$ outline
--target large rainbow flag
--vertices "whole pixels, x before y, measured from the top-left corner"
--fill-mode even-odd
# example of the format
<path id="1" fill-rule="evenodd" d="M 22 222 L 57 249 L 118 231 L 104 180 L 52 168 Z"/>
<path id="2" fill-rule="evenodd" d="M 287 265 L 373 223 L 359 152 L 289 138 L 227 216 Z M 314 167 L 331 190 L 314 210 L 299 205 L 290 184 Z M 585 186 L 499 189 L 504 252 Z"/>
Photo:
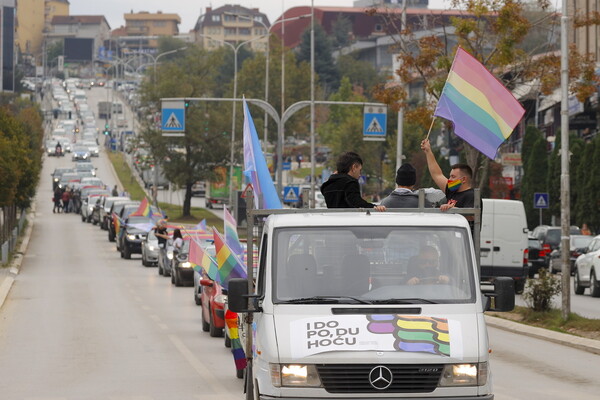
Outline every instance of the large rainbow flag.
<path id="1" fill-rule="evenodd" d="M 226 290 L 228 290 L 228 283 L 231 278 L 247 278 L 247 271 L 246 266 L 229 247 L 219 233 L 217 229 L 213 227 L 215 250 L 221 286 Z"/>
<path id="2" fill-rule="evenodd" d="M 131 214 L 129 215 L 132 216 L 149 216 L 150 214 L 150 205 L 147 199 L 145 197 L 141 202 L 137 210 Z"/>
<path id="3" fill-rule="evenodd" d="M 244 351 L 239 337 L 238 326 L 238 317 L 237 313 L 227 310 L 225 314 L 225 321 L 227 325 L 228 329 L 229 336 L 231 340 L 231 349 L 236 367 L 237 370 L 243 370 L 247 365 L 247 361 L 246 356 Z"/>
<path id="4" fill-rule="evenodd" d="M 224 230 L 225 240 L 231 249 L 238 257 L 243 257 L 244 249 L 239 240 L 239 237 L 237 231 L 237 222 L 233 216 L 228 210 L 226 206 L 224 208 Z"/>
<path id="5" fill-rule="evenodd" d="M 219 281 L 219 276 L 217 263 L 215 261 L 199 243 L 195 240 L 190 240 L 189 260 L 194 266 L 194 270 L 200 273 L 202 272 L 200 268 L 204 270 L 210 279 L 214 281 Z"/>
<path id="6" fill-rule="evenodd" d="M 498 147 L 509 137 L 526 111 L 506 87 L 475 58 L 459 46 L 449 74 L 436 108 L 434 115 L 453 121 L 455 133 L 485 155 L 491 159 L 495 158 Z"/>

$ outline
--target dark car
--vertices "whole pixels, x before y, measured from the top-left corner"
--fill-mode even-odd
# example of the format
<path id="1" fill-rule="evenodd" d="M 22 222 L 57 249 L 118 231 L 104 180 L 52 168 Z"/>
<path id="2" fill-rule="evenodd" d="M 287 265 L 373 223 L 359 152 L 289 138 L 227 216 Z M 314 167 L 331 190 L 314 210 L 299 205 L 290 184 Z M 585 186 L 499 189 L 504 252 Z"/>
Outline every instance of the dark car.
<path id="1" fill-rule="evenodd" d="M 192 264 L 188 261 L 188 257 L 190 246 L 190 240 L 188 239 L 183 241 L 183 244 L 180 251 L 174 250 L 171 261 L 172 264 L 171 269 L 171 283 L 175 284 L 175 286 L 193 286 L 194 272 Z"/>
<path id="2" fill-rule="evenodd" d="M 141 254 L 142 252 L 141 246 L 146 237 L 149 230 L 146 226 L 151 228 L 154 224 L 151 218 L 142 216 L 132 216 L 124 219 L 124 227 L 118 238 L 118 240 L 121 257 L 126 259 L 130 259 L 132 254 Z"/>
<path id="3" fill-rule="evenodd" d="M 115 242 L 116 238 L 115 226 L 114 223 L 115 219 L 114 216 L 118 216 L 126 205 L 132 204 L 138 206 L 139 206 L 139 202 L 131 201 L 127 201 L 123 202 L 114 202 L 109 212 L 110 218 L 108 225 L 108 240 L 111 242 Z"/>
<path id="4" fill-rule="evenodd" d="M 223 336 L 225 324 L 224 315 L 224 306 L 226 294 L 223 293 L 223 289 L 219 282 L 208 279 L 201 279 L 200 283 L 202 287 L 201 296 L 202 320 L 202 330 L 209 333 L 211 337 L 219 337 Z"/>
<path id="5" fill-rule="evenodd" d="M 570 275 L 574 275 L 576 271 L 575 261 L 580 255 L 584 253 L 586 248 L 592 240 L 594 236 L 584 235 L 570 235 L 570 253 L 569 258 L 570 262 Z M 550 254 L 550 267 L 552 273 L 556 273 L 562 271 L 562 263 L 561 250 L 562 246 L 561 245 Z"/>
<path id="6" fill-rule="evenodd" d="M 52 179 L 53 190 L 55 190 L 59 183 L 63 174 L 68 173 L 75 173 L 75 170 L 72 168 L 56 168 L 51 175 Z"/>
<path id="7" fill-rule="evenodd" d="M 560 226 L 556 226 L 540 225 L 533 230 L 531 236 L 541 240 L 543 246 L 551 251 L 559 247 L 561 239 L 561 232 L 562 228 Z M 570 226 L 570 235 L 580 235 L 581 233 L 580 229 L 575 226 Z"/>
<path id="8" fill-rule="evenodd" d="M 127 197 L 106 197 L 103 201 L 102 207 L 98 210 L 100 221 L 100 228 L 104 230 L 109 230 L 109 225 L 112 219 L 111 209 L 114 203 L 123 202 L 121 203 L 131 202 L 131 199 Z"/>
<path id="9" fill-rule="evenodd" d="M 538 239 L 533 237 L 528 237 L 528 257 L 530 265 L 529 272 L 529 277 L 533 278 L 536 273 L 538 273 L 541 268 L 548 268 L 549 264 L 549 255 L 548 250 L 543 248 L 542 242 Z"/>

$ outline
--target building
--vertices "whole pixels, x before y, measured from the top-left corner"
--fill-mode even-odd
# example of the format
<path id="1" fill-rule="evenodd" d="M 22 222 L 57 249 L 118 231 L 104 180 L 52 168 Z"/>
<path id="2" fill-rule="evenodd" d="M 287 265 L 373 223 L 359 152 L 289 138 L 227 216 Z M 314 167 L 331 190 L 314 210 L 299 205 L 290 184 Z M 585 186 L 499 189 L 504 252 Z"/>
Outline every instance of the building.
<path id="1" fill-rule="evenodd" d="M 206 13 L 200 16 L 194 29 L 196 37 L 196 42 L 201 43 L 204 48 L 213 49 L 222 46 L 224 42 L 232 44 L 237 44 L 250 41 L 249 46 L 255 51 L 265 51 L 267 47 L 270 24 L 267 16 L 256 8 L 249 9 L 238 5 L 226 5 L 213 10 L 210 6 L 206 8 Z"/>
<path id="2" fill-rule="evenodd" d="M 77 15 L 69 16 L 57 15 L 52 18 L 50 31 L 47 34 L 47 45 L 51 42 L 62 40 L 65 44 L 65 60 L 69 59 L 69 51 L 72 47 L 75 52 L 79 49 L 83 54 L 79 60 L 75 54 L 71 61 L 92 61 L 96 56 L 103 45 L 104 41 L 109 39 L 110 35 L 110 27 L 107 21 L 103 15 Z M 91 60 L 89 55 L 91 51 Z"/>
<path id="3" fill-rule="evenodd" d="M 0 12 L 0 42 L 1 46 L 0 53 L 0 63 L 1 67 L 0 74 L 0 79 L 1 91 L 14 91 L 15 87 L 15 53 L 14 49 L 16 26 L 16 7 L 15 0 L 0 0 L 1 11 Z"/>
<path id="4" fill-rule="evenodd" d="M 52 18 L 56 15 L 69 15 L 69 4 L 68 0 L 19 0 L 17 6 L 17 16 L 16 44 L 21 57 L 32 59 L 31 64 L 41 64 L 45 33 L 50 32 L 51 22 Z"/>
<path id="5" fill-rule="evenodd" d="M 574 43 L 580 54 L 591 54 L 597 63 L 600 63 L 600 25 L 596 24 L 592 24 L 575 28 L 572 22 L 575 17 L 585 17 L 583 16 L 593 17 L 593 13 L 600 13 L 600 0 L 568 0 L 568 8 L 570 24 L 569 25 L 569 43 Z"/>
<path id="6" fill-rule="evenodd" d="M 122 56 L 141 53 L 155 54 L 157 51 L 159 37 L 163 36 L 176 37 L 179 35 L 179 25 L 181 20 L 178 14 L 171 14 L 160 11 L 156 13 L 152 13 L 145 11 L 140 12 L 124 14 L 125 24 L 125 28 L 120 28 L 114 32 L 116 37 L 118 37 L 119 54 Z"/>
<path id="7" fill-rule="evenodd" d="M 405 5 L 403 0 L 355 0 L 353 4 L 355 8 L 356 7 L 365 7 L 363 8 L 372 7 L 380 7 L 397 8 L 401 8 Z M 429 0 L 406 0 L 406 7 L 415 8 L 427 8 L 429 4 Z"/>

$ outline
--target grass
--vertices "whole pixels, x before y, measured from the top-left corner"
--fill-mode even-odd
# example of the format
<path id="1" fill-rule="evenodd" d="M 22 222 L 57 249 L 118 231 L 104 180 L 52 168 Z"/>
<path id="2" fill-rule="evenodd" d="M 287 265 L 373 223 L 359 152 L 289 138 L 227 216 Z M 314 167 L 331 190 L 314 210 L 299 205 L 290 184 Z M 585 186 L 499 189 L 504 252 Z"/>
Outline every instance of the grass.
<path id="1" fill-rule="evenodd" d="M 600 331 L 600 319 L 588 319 L 574 313 L 570 313 L 568 318 L 565 322 L 562 318 L 562 311 L 558 309 L 553 309 L 546 312 L 536 312 L 529 308 L 520 306 L 516 306 L 512 313 L 488 313 L 492 316 L 514 320 L 529 325 L 539 327 L 564 333 L 575 334 L 579 336 L 593 336 Z"/>
<path id="2" fill-rule="evenodd" d="M 300 168 L 295 170 L 291 170 L 290 172 L 293 177 L 298 178 L 303 178 L 310 174 L 311 172 L 311 168 L 309 167 L 305 167 L 307 168 Z M 325 168 L 322 166 L 318 166 L 320 167 L 315 167 L 315 175 L 319 175 L 323 172 L 321 171 Z"/>
<path id="3" fill-rule="evenodd" d="M 169 222 L 189 224 L 196 224 L 203 219 L 206 219 L 207 226 L 216 226 L 222 228 L 223 220 L 204 208 L 192 207 L 190 211 L 192 215 L 187 217 L 182 216 L 183 206 L 174 204 L 163 203 L 159 203 L 159 207 L 166 213 L 169 218 Z M 110 160 L 114 167 L 118 177 L 124 188 L 130 194 L 130 198 L 134 200 L 141 200 L 146 197 L 146 193 L 134 177 L 131 170 L 122 153 L 118 152 L 109 152 L 108 155 Z"/>

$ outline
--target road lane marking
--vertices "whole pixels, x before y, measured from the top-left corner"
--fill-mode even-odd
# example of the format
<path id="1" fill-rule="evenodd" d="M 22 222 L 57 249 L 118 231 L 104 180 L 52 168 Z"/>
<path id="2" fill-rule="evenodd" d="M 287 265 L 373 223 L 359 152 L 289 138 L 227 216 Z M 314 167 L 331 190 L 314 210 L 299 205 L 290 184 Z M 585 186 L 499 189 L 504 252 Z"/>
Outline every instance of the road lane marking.
<path id="1" fill-rule="evenodd" d="M 168 330 L 168 326 L 166 324 L 160 323 L 158 324 L 160 328 L 164 330 Z"/>
<path id="2" fill-rule="evenodd" d="M 169 338 L 188 362 L 198 373 L 201 377 L 205 379 L 207 385 L 210 386 L 215 394 L 225 393 L 229 393 L 228 389 L 223 385 L 219 383 L 219 377 L 215 376 L 209 369 L 204 366 L 184 344 L 176 335 L 168 335 Z"/>
<path id="3" fill-rule="evenodd" d="M 148 306 L 141 306 L 142 310 L 147 311 L 151 310 L 152 309 Z"/>
<path id="4" fill-rule="evenodd" d="M 148 316 L 155 321 L 155 322 L 160 323 L 160 317 L 154 314 Z"/>
<path id="5" fill-rule="evenodd" d="M 135 301 L 140 302 L 142 302 L 142 299 L 138 296 L 136 296 L 134 297 Z"/>

